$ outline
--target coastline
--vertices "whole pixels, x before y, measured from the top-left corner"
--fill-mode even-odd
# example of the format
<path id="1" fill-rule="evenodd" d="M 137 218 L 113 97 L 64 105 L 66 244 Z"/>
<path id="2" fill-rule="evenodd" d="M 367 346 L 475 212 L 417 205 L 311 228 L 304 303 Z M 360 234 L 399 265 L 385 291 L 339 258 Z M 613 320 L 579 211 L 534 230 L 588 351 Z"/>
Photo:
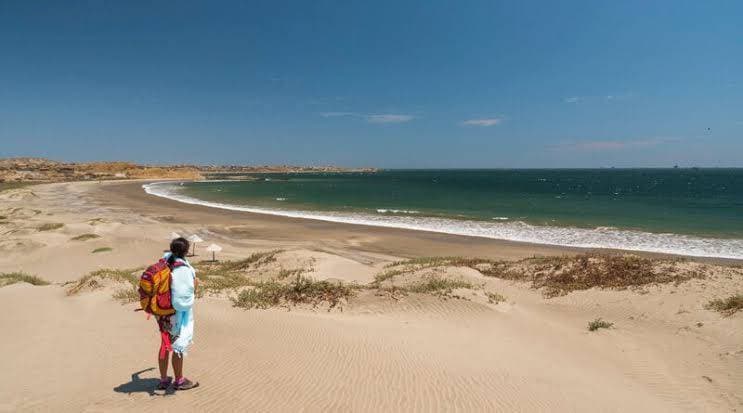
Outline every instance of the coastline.
<path id="1" fill-rule="evenodd" d="M 183 214 L 182 219 L 190 223 L 207 222 L 217 216 L 223 218 L 213 221 L 222 224 L 241 221 L 254 222 L 263 220 L 271 225 L 283 227 L 278 232 L 284 231 L 295 234 L 306 241 L 324 238 L 322 231 L 334 231 L 334 240 L 357 236 L 361 233 L 379 238 L 379 242 L 363 246 L 375 252 L 394 254 L 408 257 L 432 255 L 460 255 L 472 257 L 515 259 L 530 257 L 536 255 L 555 255 L 574 254 L 590 251 L 621 252 L 650 257 L 678 257 L 713 263 L 732 263 L 743 262 L 741 258 L 715 257 L 612 248 L 580 247 L 518 241 L 471 235 L 461 235 L 421 229 L 411 229 L 329 221 L 324 219 L 314 219 L 310 217 L 289 217 L 280 215 L 234 210 L 184 202 L 147 193 L 142 187 L 149 184 L 160 182 L 160 180 L 141 180 L 126 182 L 109 182 L 100 188 L 105 195 L 100 201 L 116 198 L 119 204 L 138 210 L 144 207 L 151 208 L 151 213 L 173 213 L 177 209 Z M 273 232 L 257 233 L 260 238 L 269 238 L 274 237 L 278 240 L 286 239 Z M 313 234 L 302 238 L 308 231 Z"/>
<path id="2" fill-rule="evenodd" d="M 199 205 L 189 204 L 148 194 L 143 189 L 141 185 L 159 181 L 133 181 L 124 183 L 116 182 L 107 183 L 91 194 L 101 203 L 126 207 L 153 216 L 176 216 L 180 223 L 209 226 L 218 225 L 222 226 L 241 225 L 256 238 L 277 241 L 309 242 L 319 246 L 328 245 L 407 257 L 431 255 L 455 255 L 478 256 L 490 258 L 516 259 L 539 255 L 553 255 L 578 253 L 586 250 L 577 248 L 544 245 L 414 230 L 332 222 L 303 218 L 297 218 L 222 209 Z"/>

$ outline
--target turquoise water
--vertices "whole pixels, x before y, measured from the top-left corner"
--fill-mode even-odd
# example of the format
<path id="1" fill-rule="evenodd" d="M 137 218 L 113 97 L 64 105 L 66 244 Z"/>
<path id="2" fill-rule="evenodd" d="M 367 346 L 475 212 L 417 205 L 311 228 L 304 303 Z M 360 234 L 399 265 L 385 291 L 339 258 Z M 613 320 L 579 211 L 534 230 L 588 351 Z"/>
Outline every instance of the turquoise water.
<path id="1" fill-rule="evenodd" d="M 696 255 L 738 257 L 743 255 L 743 169 L 599 169 L 595 170 L 394 170 L 366 173 L 262 174 L 249 181 L 188 182 L 180 184 L 166 183 L 148 186 L 148 192 L 193 203 L 202 203 L 217 207 L 352 223 L 406 228 L 552 244 L 594 247 L 622 248 Z"/>

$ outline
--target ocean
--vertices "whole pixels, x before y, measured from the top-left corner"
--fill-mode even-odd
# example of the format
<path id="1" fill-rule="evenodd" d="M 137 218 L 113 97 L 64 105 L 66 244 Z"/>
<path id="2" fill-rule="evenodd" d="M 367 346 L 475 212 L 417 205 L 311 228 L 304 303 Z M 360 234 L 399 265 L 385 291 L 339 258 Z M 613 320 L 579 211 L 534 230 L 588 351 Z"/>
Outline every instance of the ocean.
<path id="1" fill-rule="evenodd" d="M 165 182 L 144 185 L 148 193 L 185 202 L 227 209 L 347 223 L 401 228 L 545 244 L 594 248 L 612 248 L 699 256 L 743 259 L 743 169 L 680 169 L 544 169 L 514 170 L 384 170 L 373 173 L 332 173 L 254 174 L 247 180 L 230 180 L 230 175 L 214 175 L 210 180 L 194 182 Z"/>

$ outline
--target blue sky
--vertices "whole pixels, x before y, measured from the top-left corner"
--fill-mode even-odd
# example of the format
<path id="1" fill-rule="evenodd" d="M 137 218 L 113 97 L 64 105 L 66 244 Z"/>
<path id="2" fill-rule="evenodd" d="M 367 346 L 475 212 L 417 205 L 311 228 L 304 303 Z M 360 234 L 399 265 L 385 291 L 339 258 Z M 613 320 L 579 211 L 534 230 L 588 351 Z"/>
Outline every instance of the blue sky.
<path id="1" fill-rule="evenodd" d="M 510 167 L 743 166 L 743 1 L 461 1 L 264 1 L 260 2 L 0 1 L 0 156 L 41 156 L 70 161 L 123 159 L 154 163 L 339 164 L 349 166 L 410 167 Z"/>

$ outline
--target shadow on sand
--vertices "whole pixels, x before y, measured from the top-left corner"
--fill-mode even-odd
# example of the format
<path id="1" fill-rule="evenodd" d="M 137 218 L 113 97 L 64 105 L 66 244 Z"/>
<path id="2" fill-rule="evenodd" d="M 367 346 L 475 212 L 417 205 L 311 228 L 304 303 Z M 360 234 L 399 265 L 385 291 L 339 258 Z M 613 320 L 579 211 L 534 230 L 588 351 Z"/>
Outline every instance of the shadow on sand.
<path id="1" fill-rule="evenodd" d="M 156 391 L 156 388 L 159 383 L 159 378 L 140 378 L 140 374 L 151 371 L 156 369 L 153 367 L 133 373 L 131 376 L 131 381 L 112 388 L 116 392 L 129 394 L 136 393 L 146 393 L 152 396 L 168 394 L 173 392 L 172 387 L 166 391 Z"/>

